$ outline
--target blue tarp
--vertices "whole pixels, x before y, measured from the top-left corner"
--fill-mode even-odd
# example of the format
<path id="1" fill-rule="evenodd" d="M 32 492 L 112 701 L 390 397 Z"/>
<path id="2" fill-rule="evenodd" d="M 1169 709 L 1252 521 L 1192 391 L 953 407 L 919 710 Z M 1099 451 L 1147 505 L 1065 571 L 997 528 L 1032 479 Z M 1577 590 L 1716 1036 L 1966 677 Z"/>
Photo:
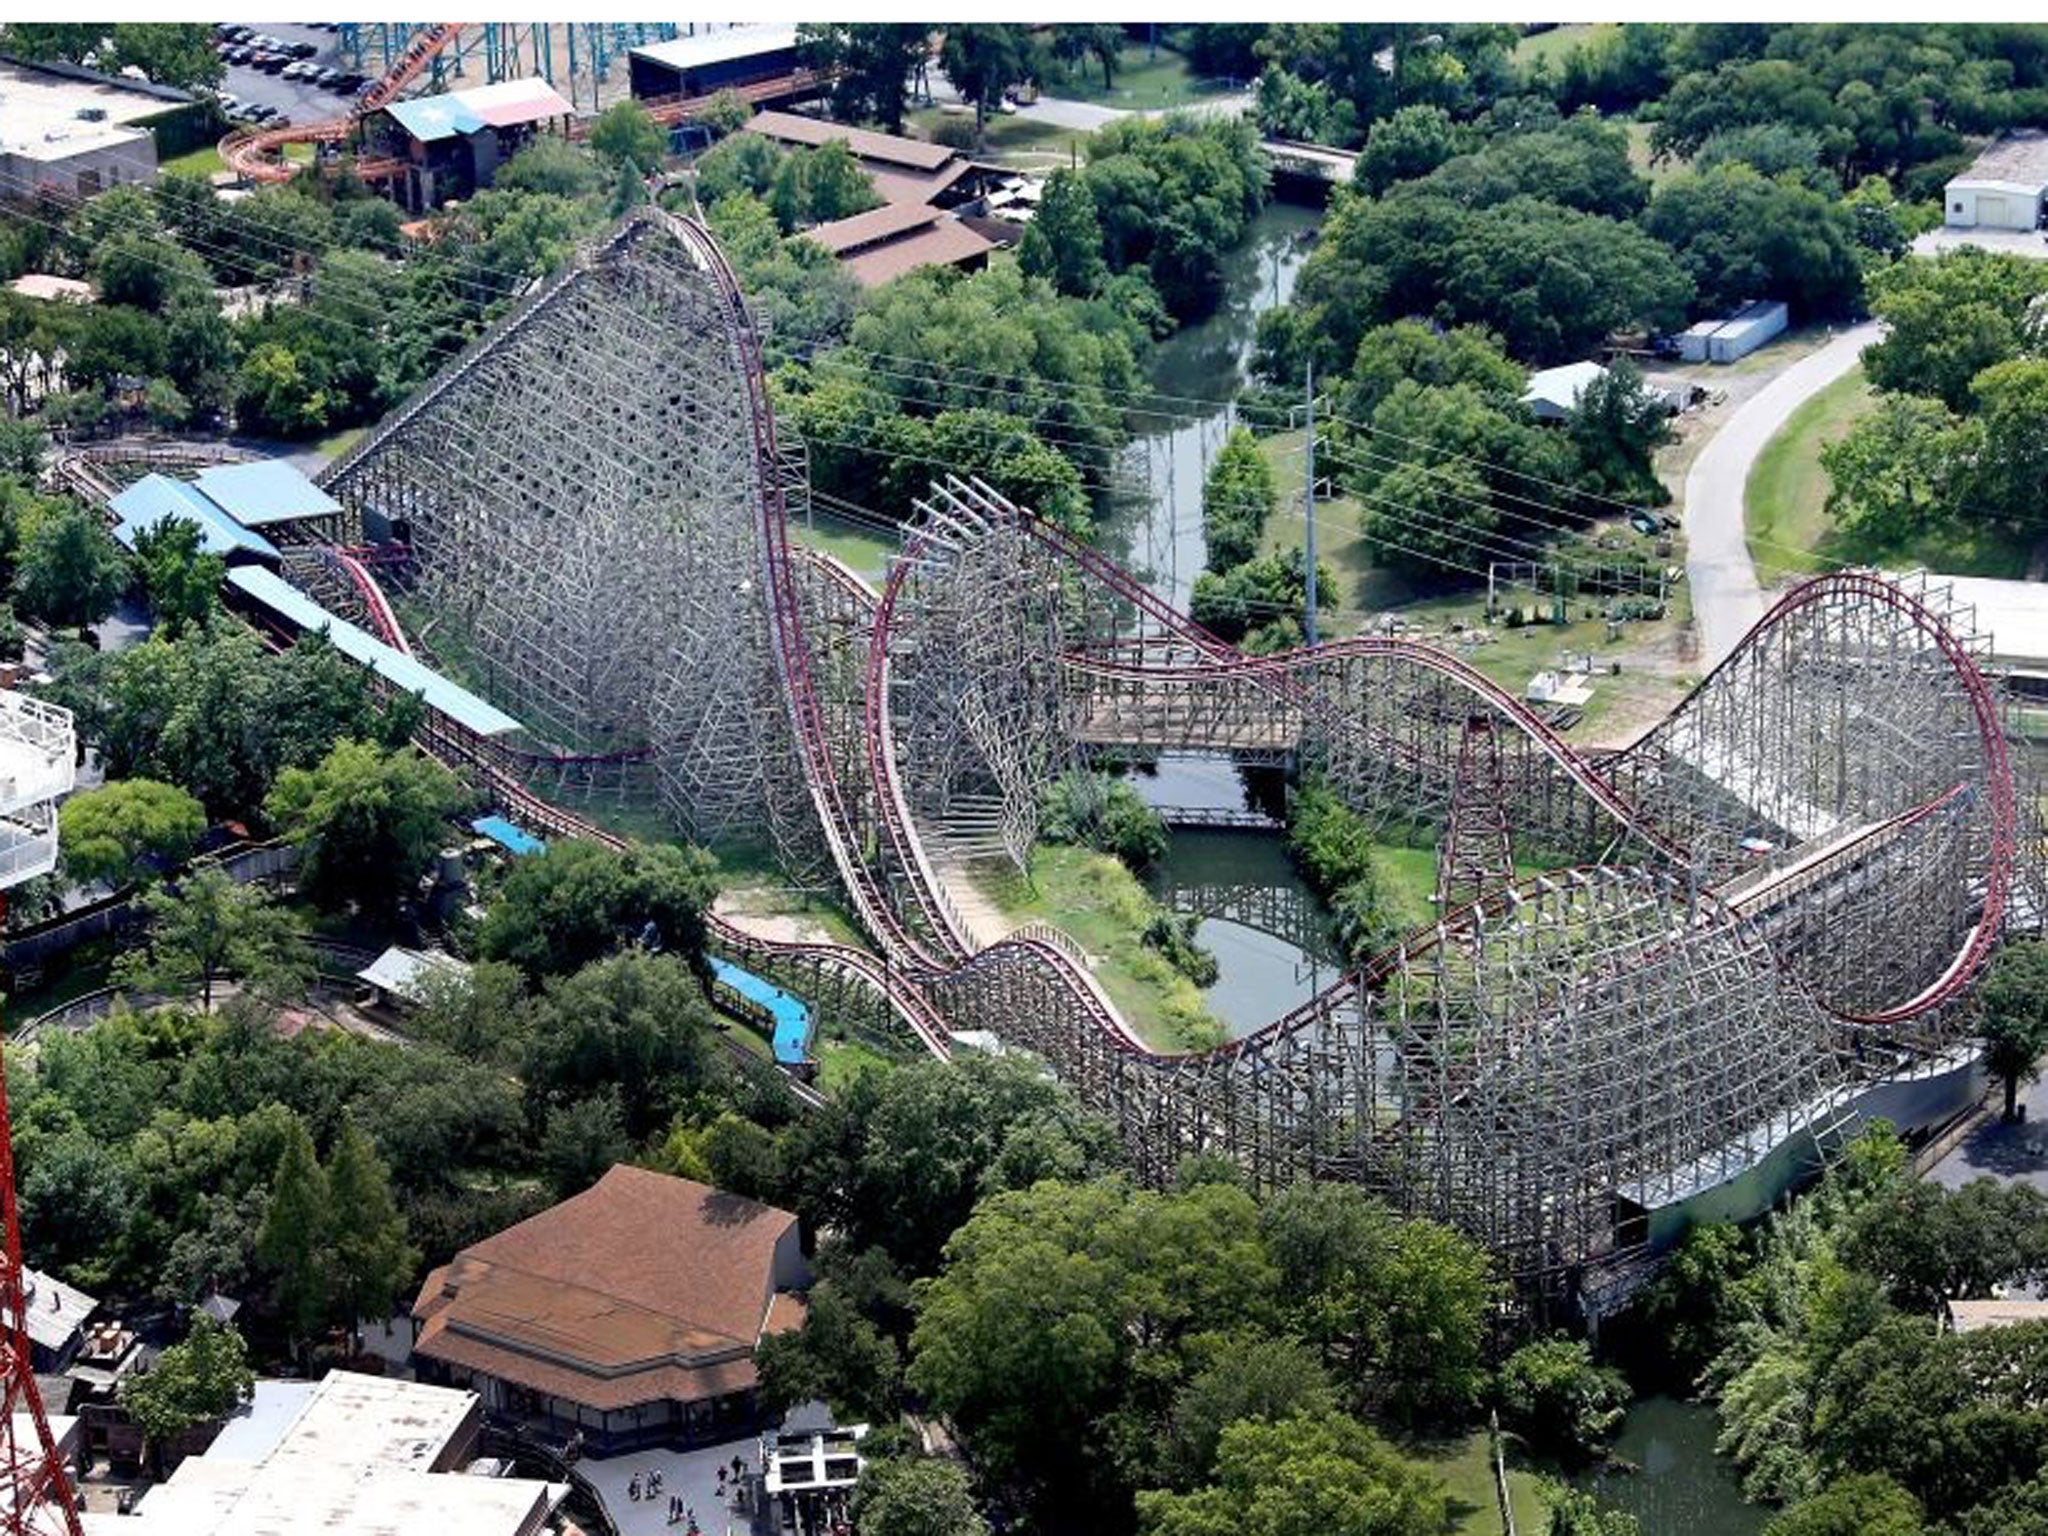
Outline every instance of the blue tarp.
<path id="1" fill-rule="evenodd" d="M 498 843 L 517 857 L 545 851 L 546 843 L 528 833 L 504 817 L 495 814 L 477 818 L 470 823 L 472 830 Z"/>
<path id="2" fill-rule="evenodd" d="M 812 1016 L 807 1004 L 763 979 L 726 961 L 714 957 L 709 962 L 715 979 L 745 1000 L 765 1010 L 773 1024 L 773 1056 L 778 1065 L 795 1066 L 805 1063 L 812 1029 Z"/>

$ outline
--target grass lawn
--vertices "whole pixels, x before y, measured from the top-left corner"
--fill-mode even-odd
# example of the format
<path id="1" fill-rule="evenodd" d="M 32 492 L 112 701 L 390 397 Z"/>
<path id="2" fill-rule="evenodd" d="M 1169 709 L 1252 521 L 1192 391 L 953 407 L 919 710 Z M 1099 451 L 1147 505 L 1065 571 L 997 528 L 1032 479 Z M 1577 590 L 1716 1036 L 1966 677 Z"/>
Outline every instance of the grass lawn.
<path id="1" fill-rule="evenodd" d="M 1948 574 L 2016 578 L 2024 576 L 2029 554 L 2024 544 L 1959 532 L 1942 532 L 1903 542 L 1885 542 L 1838 528 L 1824 506 L 1831 485 L 1819 458 L 1822 447 L 1846 434 L 1877 403 L 1858 367 L 1804 403 L 1758 456 L 1745 488 L 1745 523 L 1752 556 L 1764 574 L 1818 572 L 1845 563 L 1881 565 L 1892 568 L 1922 566 Z"/>
<path id="2" fill-rule="evenodd" d="M 362 425 L 339 430 L 316 440 L 310 445 L 313 451 L 331 459 L 338 458 L 352 448 L 366 433 L 368 429 Z"/>
<path id="3" fill-rule="evenodd" d="M 1082 147 L 1091 134 L 1086 130 L 1060 127 L 1020 115 L 992 115 L 984 127 L 983 157 L 994 161 L 1042 170 L 1077 161 L 1082 157 Z M 934 138 L 934 128 L 950 115 L 934 108 L 906 114 L 906 133 L 927 138 Z"/>
<path id="4" fill-rule="evenodd" d="M 1654 159 L 1651 146 L 1652 124 L 1630 120 L 1624 124 L 1629 137 L 1629 158 L 1631 166 L 1655 186 L 1690 168 L 1690 161 L 1674 157 L 1659 160 Z"/>
<path id="5" fill-rule="evenodd" d="M 215 144 L 207 144 L 160 163 L 160 170 L 207 176 L 226 170 L 226 166 Z"/>
<path id="6" fill-rule="evenodd" d="M 1113 857 L 1072 846 L 1039 845 L 1033 849 L 1028 881 L 1006 866 L 989 878 L 985 891 L 1008 918 L 1053 924 L 1074 939 L 1095 962 L 1094 974 L 1130 1024 L 1155 1048 L 1174 1049 L 1216 1044 L 1224 1038 L 1224 1029 L 1207 1010 L 1199 990 L 1160 955 L 1140 942 L 1140 934 L 1158 907 L 1129 870 Z"/>
<path id="7" fill-rule="evenodd" d="M 867 1045 L 852 1041 L 821 1042 L 817 1048 L 819 1070 L 816 1086 L 829 1097 L 837 1096 L 861 1073 L 872 1068 L 892 1066 L 891 1058 Z"/>
<path id="8" fill-rule="evenodd" d="M 1454 1532 L 1459 1536 L 1503 1536 L 1487 1434 L 1482 1429 L 1460 1439 L 1437 1443 L 1403 1445 L 1402 1449 L 1443 1480 L 1451 1499 Z M 1534 1534 L 1545 1529 L 1549 1507 L 1535 1475 L 1515 1468 L 1511 1461 L 1508 1473 L 1509 1495 L 1518 1531 Z"/>
<path id="9" fill-rule="evenodd" d="M 797 542 L 835 557 L 863 578 L 878 584 L 885 578 L 889 559 L 899 547 L 897 541 L 824 512 L 816 512 L 811 520 L 792 523 L 791 533 Z"/>
<path id="10" fill-rule="evenodd" d="M 1044 85 L 1046 95 L 1131 110 L 1166 110 L 1216 98 L 1230 92 L 1223 82 L 1198 78 L 1181 55 L 1163 45 L 1155 50 L 1143 42 L 1126 41 L 1111 86 L 1104 88 L 1100 64 L 1091 57 L 1070 66 L 1056 63 Z"/>
<path id="11" fill-rule="evenodd" d="M 1525 34 L 1516 42 L 1511 54 L 1515 63 L 1526 68 L 1542 61 L 1555 68 L 1561 65 L 1565 56 L 1575 47 L 1589 45 L 1604 36 L 1618 31 L 1621 23 L 1609 22 L 1561 24 L 1541 33 Z"/>
<path id="12" fill-rule="evenodd" d="M 1437 856 L 1433 849 L 1381 842 L 1373 849 L 1373 861 L 1403 932 L 1431 923 L 1437 915 L 1433 899 L 1437 878 Z"/>

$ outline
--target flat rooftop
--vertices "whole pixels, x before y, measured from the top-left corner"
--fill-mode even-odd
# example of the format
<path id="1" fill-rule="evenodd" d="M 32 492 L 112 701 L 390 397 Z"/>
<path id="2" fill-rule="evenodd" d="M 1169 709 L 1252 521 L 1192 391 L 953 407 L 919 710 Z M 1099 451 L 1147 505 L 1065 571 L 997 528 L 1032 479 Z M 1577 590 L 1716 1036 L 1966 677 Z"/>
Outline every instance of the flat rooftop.
<path id="1" fill-rule="evenodd" d="M 733 27 L 631 48 L 630 54 L 666 67 L 684 71 L 734 61 L 793 48 L 796 43 L 797 25 L 790 22 Z"/>
<path id="2" fill-rule="evenodd" d="M 133 142 L 142 131 L 126 126 L 172 109 L 191 98 L 184 92 L 101 76 L 86 70 L 37 66 L 0 56 L 0 153 L 55 161 L 88 151 Z"/>
<path id="3" fill-rule="evenodd" d="M 2048 187 L 2048 130 L 2025 129 L 2014 132 L 1988 146 L 1966 170 L 1948 184 L 1992 184 L 2039 194 Z"/>
<path id="4" fill-rule="evenodd" d="M 286 1536 L 315 1531 L 331 1536 L 523 1536 L 538 1529 L 567 1489 L 531 1480 L 491 1478 L 438 1469 L 458 1455 L 481 1410 L 478 1398 L 468 1391 L 337 1371 L 317 1383 L 258 1383 L 254 1402 L 233 1417 L 208 1452 L 185 1460 L 167 1482 L 145 1494 L 132 1516 L 88 1515 L 84 1526 L 91 1536 Z"/>
<path id="5" fill-rule="evenodd" d="M 1955 602 L 1975 608 L 1976 631 L 1989 637 L 1991 657 L 1996 663 L 2040 669 L 2048 666 L 2048 583 L 2006 579 L 1939 576 L 1931 580 L 1951 588 Z"/>

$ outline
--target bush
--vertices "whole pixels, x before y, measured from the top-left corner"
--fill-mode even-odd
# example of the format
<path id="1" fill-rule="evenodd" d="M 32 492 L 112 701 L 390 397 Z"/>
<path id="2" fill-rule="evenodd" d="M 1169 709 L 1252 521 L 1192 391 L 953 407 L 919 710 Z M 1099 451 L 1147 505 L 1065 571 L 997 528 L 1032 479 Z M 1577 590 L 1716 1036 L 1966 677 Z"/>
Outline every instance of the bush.
<path id="1" fill-rule="evenodd" d="M 1569 1458 L 1590 1458 L 1604 1452 L 1622 1419 L 1629 1396 L 1627 1383 L 1617 1370 L 1596 1364 L 1586 1341 L 1557 1337 L 1527 1344 L 1514 1352 L 1501 1368 L 1499 1389 L 1503 1417 L 1536 1450 Z"/>
<path id="2" fill-rule="evenodd" d="M 1198 914 L 1177 914 L 1161 908 L 1142 932 L 1141 941 L 1145 946 L 1160 952 L 1177 971 L 1199 988 L 1213 986 L 1221 973 L 1214 954 L 1198 945 L 1195 935 L 1201 920 Z"/>
<path id="3" fill-rule="evenodd" d="M 1142 870 L 1165 854 L 1170 839 L 1163 820 L 1127 782 L 1107 774 L 1076 771 L 1063 776 L 1047 790 L 1042 812 L 1041 834 L 1047 841 L 1088 847 L 1112 855 L 1135 870 Z"/>

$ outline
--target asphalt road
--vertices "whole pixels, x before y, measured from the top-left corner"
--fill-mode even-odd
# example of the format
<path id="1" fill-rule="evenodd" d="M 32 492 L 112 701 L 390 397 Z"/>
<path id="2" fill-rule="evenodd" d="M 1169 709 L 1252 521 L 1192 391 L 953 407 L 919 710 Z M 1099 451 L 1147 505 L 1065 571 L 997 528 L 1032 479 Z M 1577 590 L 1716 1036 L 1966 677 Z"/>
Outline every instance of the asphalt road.
<path id="1" fill-rule="evenodd" d="M 1727 655 L 1765 612 L 1764 598 L 1744 532 L 1744 496 L 1749 475 L 1759 453 L 1802 403 L 1853 368 L 1863 349 L 1881 336 L 1877 322 L 1866 322 L 1843 332 L 1822 348 L 1795 363 L 1730 415 L 1694 462 L 1686 480 L 1684 526 L 1688 546 L 1687 571 L 1695 617 L 1700 631 L 1702 669 L 1710 669 Z"/>

